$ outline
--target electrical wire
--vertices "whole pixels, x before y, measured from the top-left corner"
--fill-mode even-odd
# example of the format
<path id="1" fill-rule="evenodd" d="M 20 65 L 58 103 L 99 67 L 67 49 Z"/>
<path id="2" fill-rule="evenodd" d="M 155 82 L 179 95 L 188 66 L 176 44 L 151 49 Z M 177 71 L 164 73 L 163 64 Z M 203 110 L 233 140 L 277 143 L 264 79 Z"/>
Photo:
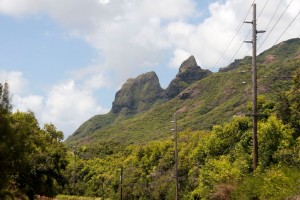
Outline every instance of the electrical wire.
<path id="1" fill-rule="evenodd" d="M 249 9 L 246 16 L 239 27 L 238 28 L 236 32 L 233 36 L 230 41 L 227 45 L 225 49 L 224 49 L 219 57 L 215 63 L 212 69 L 214 69 L 225 53 L 231 44 L 232 42 L 235 38 L 241 29 L 244 24 L 244 22 L 247 18 L 250 12 L 252 7 L 255 2 L 255 0 L 253 0 L 252 4 Z"/>
<path id="2" fill-rule="evenodd" d="M 257 21 L 259 19 L 261 15 L 269 1 L 270 0 L 267 0 L 262 9 L 258 16 Z"/>
<path id="3" fill-rule="evenodd" d="M 280 6 L 283 1 L 284 0 L 281 0 L 277 6 L 273 14 L 268 23 L 267 27 L 264 29 L 267 30 L 268 29 L 270 25 L 278 10 Z"/>
<path id="4" fill-rule="evenodd" d="M 251 32 L 251 29 L 247 34 L 244 40 L 240 45 L 237 50 L 231 58 L 229 64 L 226 66 L 229 66 L 233 61 L 236 55 L 237 55 L 244 43 L 244 42 L 247 38 Z M 262 9 L 259 14 L 258 19 L 257 17 L 257 21 L 261 15 L 266 7 L 267 3 L 268 5 L 269 0 L 267 0 L 264 5 Z M 250 50 L 247 50 L 247 54 L 248 52 Z M 249 15 L 249 14 L 250 13 L 246 14 Z M 253 1 L 253 3 L 252 6 L 254 3 Z"/>
<path id="5" fill-rule="evenodd" d="M 289 24 L 278 38 L 274 44 L 274 45 L 277 44 L 277 43 L 280 39 L 282 36 L 287 30 L 299 15 L 300 14 L 300 10 L 298 13 Z"/>
<path id="6" fill-rule="evenodd" d="M 272 21 L 278 10 L 280 6 L 283 1 L 284 0 L 281 0 L 277 6 L 273 14 L 268 23 L 267 27 L 264 29 L 267 31 Z M 263 34 L 262 34 L 258 37 L 258 41 L 262 36 Z"/>
<path id="7" fill-rule="evenodd" d="M 242 46 L 244 43 L 244 41 L 242 41 L 242 42 L 237 50 L 233 56 L 232 56 L 228 65 L 230 65 L 237 54 L 240 50 Z M 247 34 L 245 38 L 245 41 L 251 32 L 251 29 Z"/>
<path id="8" fill-rule="evenodd" d="M 294 0 L 291 0 L 287 7 L 285 9 L 276 22 L 273 26 L 272 28 L 268 33 L 268 34 L 258 48 L 257 51 L 259 51 L 259 50 L 269 36 L 272 32 L 278 23 L 281 19 L 282 17 L 285 13 L 291 4 Z"/>

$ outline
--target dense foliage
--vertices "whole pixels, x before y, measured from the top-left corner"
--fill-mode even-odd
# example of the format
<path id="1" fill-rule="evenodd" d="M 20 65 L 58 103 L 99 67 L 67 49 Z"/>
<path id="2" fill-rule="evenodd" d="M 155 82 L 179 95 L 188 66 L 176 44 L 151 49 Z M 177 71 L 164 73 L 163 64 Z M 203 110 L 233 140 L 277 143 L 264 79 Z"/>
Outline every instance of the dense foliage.
<path id="1" fill-rule="evenodd" d="M 23 199 L 33 199 L 35 195 L 42 195 L 52 197 L 58 193 L 65 184 L 67 180 L 63 175 L 63 171 L 67 165 L 66 153 L 67 149 L 61 141 L 63 138 L 63 133 L 57 130 L 53 124 L 45 124 L 43 128 L 40 128 L 37 120 L 32 112 L 18 112 L 12 113 L 12 106 L 10 102 L 10 98 L 8 85 L 6 82 L 4 85 L 0 84 L 0 167 L 0 199 L 15 197 Z"/>
<path id="2" fill-rule="evenodd" d="M 289 90 L 279 95 L 277 99 L 272 100 L 260 95 L 258 103 L 259 111 L 262 115 L 259 121 L 258 128 L 259 152 L 259 166 L 253 173 L 252 162 L 252 121 L 250 117 L 244 116 L 235 116 L 227 123 L 213 127 L 212 131 L 183 131 L 179 133 L 179 191 L 181 199 L 289 199 L 296 198 L 300 193 L 299 181 L 300 173 L 300 139 L 299 135 L 300 77 L 300 68 L 294 72 L 293 84 Z M 74 159 L 74 154 L 69 154 L 70 163 L 67 170 L 67 176 L 75 182 L 65 187 L 64 193 L 69 194 L 96 197 L 103 197 L 107 199 L 118 199 L 122 188 L 122 199 L 174 199 L 175 191 L 174 168 L 174 143 L 172 138 L 158 140 L 140 144 L 133 144 L 128 146 L 122 151 L 110 155 L 85 159 L 86 146 L 77 147 L 77 157 L 75 166 Z M 122 173 L 122 185 L 119 179 Z"/>
<path id="3" fill-rule="evenodd" d="M 145 143 L 159 139 L 167 139 L 171 135 L 169 122 L 175 112 L 180 113 L 178 116 L 178 123 L 180 130 L 211 130 L 214 125 L 226 123 L 235 115 L 243 115 L 251 113 L 244 108 L 251 98 L 252 94 L 251 67 L 251 57 L 246 57 L 238 62 L 238 64 L 235 68 L 228 71 L 215 73 L 190 85 L 176 97 L 170 100 L 148 105 L 152 109 L 129 116 L 126 115 L 109 113 L 102 115 L 98 115 L 88 120 L 71 136 L 66 140 L 66 144 L 71 147 L 75 145 L 84 145 L 88 146 L 86 155 L 93 157 L 95 154 L 100 157 L 118 152 L 131 144 L 136 144 Z M 300 39 L 296 38 L 281 43 L 267 50 L 258 56 L 257 68 L 258 76 L 258 93 L 265 95 L 265 98 L 275 100 L 280 93 L 289 90 L 291 83 L 291 75 L 300 65 Z M 283 98 L 287 97 L 284 93 Z"/>

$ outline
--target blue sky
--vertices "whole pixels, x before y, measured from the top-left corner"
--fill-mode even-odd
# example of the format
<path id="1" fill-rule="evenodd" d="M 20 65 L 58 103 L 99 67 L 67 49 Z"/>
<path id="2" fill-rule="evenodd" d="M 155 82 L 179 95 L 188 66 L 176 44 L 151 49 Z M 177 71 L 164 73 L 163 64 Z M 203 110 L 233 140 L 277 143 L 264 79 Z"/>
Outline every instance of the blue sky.
<path id="1" fill-rule="evenodd" d="M 0 47 L 0 65 L 10 70 L 19 70 L 23 72 L 25 77 L 34 81 L 35 84 L 31 85 L 38 92 L 42 92 L 40 86 L 46 87 L 50 84 L 64 79 L 71 70 L 88 65 L 96 54 L 98 53 L 84 41 L 80 39 L 69 39 L 63 29 L 46 16 L 40 16 L 31 18 L 21 19 L 12 18 L 1 14 L 0 19 L 1 28 Z"/>
<path id="2" fill-rule="evenodd" d="M 216 61 L 240 25 L 251 5 L 254 0 L 208 0 L 204 1 L 190 0 L 163 0 L 156 2 L 149 0 L 49 0 L 0 0 L 0 82 L 8 81 L 10 85 L 15 109 L 25 111 L 29 109 L 34 111 L 41 125 L 46 122 L 51 122 L 64 132 L 66 137 L 71 134 L 85 121 L 94 115 L 106 113 L 110 110 L 115 93 L 127 79 L 148 71 L 155 71 L 159 77 L 161 85 L 165 88 L 176 74 L 181 63 L 191 54 L 195 56 L 199 66 L 215 71 L 229 64 L 232 57 L 251 28 L 246 25 L 239 31 L 227 50 L 216 65 Z M 261 51 L 272 46 L 287 26 L 299 12 L 300 1 L 296 0 L 289 7 L 260 50 Z M 280 1 L 256 0 L 258 12 L 263 11 L 258 23 L 258 28 L 263 29 L 269 21 Z M 279 42 L 290 38 L 299 36 L 300 24 L 298 17 L 291 25 L 283 35 L 279 38 Z M 288 5 L 289 0 L 283 0 L 271 24 L 271 28 Z M 246 55 L 250 46 L 245 44 L 237 54 L 236 58 L 241 58 Z M 251 14 L 246 18 L 251 21 Z"/>

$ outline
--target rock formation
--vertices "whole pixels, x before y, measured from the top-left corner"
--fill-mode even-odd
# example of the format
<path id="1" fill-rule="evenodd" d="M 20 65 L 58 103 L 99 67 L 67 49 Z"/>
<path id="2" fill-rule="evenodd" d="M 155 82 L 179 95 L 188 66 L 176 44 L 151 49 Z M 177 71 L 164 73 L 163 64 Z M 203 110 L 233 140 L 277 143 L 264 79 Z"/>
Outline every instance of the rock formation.
<path id="1" fill-rule="evenodd" d="M 112 105 L 112 112 L 115 114 L 122 113 L 126 115 L 131 114 L 135 114 L 135 113 L 149 109 L 157 100 L 161 99 L 162 94 L 163 90 L 160 85 L 158 78 L 155 72 L 149 72 L 141 75 L 133 79 L 128 79 L 126 83 L 122 87 L 115 95 L 115 99 Z"/>
<path id="2" fill-rule="evenodd" d="M 198 66 L 194 56 L 190 56 L 189 58 L 182 63 L 179 69 L 179 73 L 176 75 L 175 79 L 173 79 L 167 88 L 164 93 L 164 98 L 167 100 L 171 99 L 175 97 L 182 91 L 192 83 L 207 77 L 213 73 L 211 71 L 202 69 Z"/>

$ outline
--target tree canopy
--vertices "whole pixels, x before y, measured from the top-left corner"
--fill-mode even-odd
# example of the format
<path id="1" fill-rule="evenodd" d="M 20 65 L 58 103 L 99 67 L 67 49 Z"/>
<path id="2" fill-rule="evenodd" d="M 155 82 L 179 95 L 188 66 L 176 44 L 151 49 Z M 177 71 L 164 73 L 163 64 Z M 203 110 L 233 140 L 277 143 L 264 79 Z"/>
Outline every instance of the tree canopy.
<path id="1" fill-rule="evenodd" d="M 63 133 L 57 130 L 53 124 L 45 124 L 44 128 L 40 128 L 39 124 L 33 112 L 21 112 L 19 111 L 12 113 L 12 106 L 10 102 L 11 98 L 9 92 L 8 83 L 5 83 L 4 86 L 0 84 L 0 167 L 0 191 L 1 195 L 7 194 L 14 195 L 11 193 L 20 193 L 32 200 L 35 195 L 43 195 L 51 197 L 55 196 L 61 189 L 67 181 L 63 175 L 63 171 L 67 165 L 66 153 L 68 151 L 62 142 L 63 137 Z"/>

